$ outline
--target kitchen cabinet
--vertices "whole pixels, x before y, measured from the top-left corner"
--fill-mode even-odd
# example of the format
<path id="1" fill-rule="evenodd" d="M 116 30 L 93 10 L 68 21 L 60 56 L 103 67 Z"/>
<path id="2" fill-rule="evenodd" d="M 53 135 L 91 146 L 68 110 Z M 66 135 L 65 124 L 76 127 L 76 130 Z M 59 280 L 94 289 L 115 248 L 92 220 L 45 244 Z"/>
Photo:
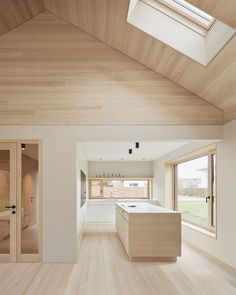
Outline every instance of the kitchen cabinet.
<path id="1" fill-rule="evenodd" d="M 176 257 L 181 256 L 181 214 L 177 212 L 147 203 L 124 203 L 118 202 L 116 205 L 116 226 L 117 232 L 130 260 L 133 261 L 176 261 Z"/>

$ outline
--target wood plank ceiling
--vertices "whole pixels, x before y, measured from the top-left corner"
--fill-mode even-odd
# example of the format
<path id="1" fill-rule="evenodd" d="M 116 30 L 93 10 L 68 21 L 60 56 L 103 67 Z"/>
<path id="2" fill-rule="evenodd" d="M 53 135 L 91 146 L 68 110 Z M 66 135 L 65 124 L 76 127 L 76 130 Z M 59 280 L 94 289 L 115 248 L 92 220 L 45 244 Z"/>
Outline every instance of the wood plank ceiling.
<path id="1" fill-rule="evenodd" d="M 50 11 L 81 29 L 115 48 L 150 68 L 199 96 L 207 101 L 223 110 L 225 122 L 230 121 L 236 117 L 236 36 L 232 39 L 209 65 L 205 67 L 178 52 L 127 23 L 126 18 L 129 0 L 45 0 L 46 9 Z M 234 27 L 236 26 L 236 0 L 189 0 L 194 4 L 205 10 L 222 21 Z"/>
<path id="2" fill-rule="evenodd" d="M 5 33 L 35 16 L 44 10 L 45 10 L 43 0 L 0 0 L 0 36 Z"/>
<path id="3" fill-rule="evenodd" d="M 101 124 L 222 124 L 222 111 L 180 86 L 123 54 L 104 43 L 85 33 L 48 12 L 44 12 L 0 37 L 0 124 L 7 124 L 58 123 Z"/>

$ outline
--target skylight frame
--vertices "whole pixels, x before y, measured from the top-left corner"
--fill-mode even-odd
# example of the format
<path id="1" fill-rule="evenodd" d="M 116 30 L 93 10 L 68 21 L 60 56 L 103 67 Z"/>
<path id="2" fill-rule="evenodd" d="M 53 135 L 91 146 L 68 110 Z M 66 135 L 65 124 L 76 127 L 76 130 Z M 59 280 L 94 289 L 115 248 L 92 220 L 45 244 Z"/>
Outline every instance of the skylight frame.
<path id="1" fill-rule="evenodd" d="M 157 0 L 130 0 L 127 18 L 127 22 L 131 25 L 173 49 L 204 66 L 207 66 L 226 44 L 235 34 L 235 30 L 216 19 L 210 29 L 208 30 L 198 25 L 186 17 L 178 13 L 172 9 L 161 3 Z"/>
<path id="2" fill-rule="evenodd" d="M 155 0 L 158 2 L 169 8 L 174 11 L 188 19 L 206 30 L 209 31 L 215 20 L 215 18 L 201 10 L 184 0 Z"/>

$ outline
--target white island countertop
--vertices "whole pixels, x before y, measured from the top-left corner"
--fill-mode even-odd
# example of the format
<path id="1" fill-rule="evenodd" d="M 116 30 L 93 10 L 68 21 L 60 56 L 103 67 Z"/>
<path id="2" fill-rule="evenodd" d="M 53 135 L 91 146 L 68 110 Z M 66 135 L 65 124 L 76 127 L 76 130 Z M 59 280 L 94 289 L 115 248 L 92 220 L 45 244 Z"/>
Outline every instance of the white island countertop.
<path id="1" fill-rule="evenodd" d="M 130 214 L 145 213 L 180 213 L 169 209 L 165 208 L 155 205 L 151 204 L 147 202 L 116 202 L 117 207 L 118 206 Z"/>

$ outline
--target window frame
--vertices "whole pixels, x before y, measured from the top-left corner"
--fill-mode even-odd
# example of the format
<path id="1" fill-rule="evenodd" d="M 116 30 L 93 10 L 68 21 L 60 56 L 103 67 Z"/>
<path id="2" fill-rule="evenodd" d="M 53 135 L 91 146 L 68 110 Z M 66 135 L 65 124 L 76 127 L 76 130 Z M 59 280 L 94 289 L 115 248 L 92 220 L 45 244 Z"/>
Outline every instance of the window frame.
<path id="1" fill-rule="evenodd" d="M 204 24 L 199 21 L 198 21 L 185 12 L 182 11 L 173 5 L 167 3 L 166 0 L 139 0 L 141 1 L 157 10 L 171 18 L 199 34 L 203 36 L 204 37 L 206 37 L 208 33 L 214 24 L 216 20 L 214 17 L 213 19 L 209 26 L 204 25 Z"/>
<path id="2" fill-rule="evenodd" d="M 192 222 L 183 218 L 181 219 L 187 226 L 188 224 L 200 229 L 206 230 L 212 233 L 216 234 L 217 222 L 217 172 L 215 178 L 215 196 L 213 196 L 213 188 L 214 184 L 213 177 L 213 172 L 214 168 L 213 163 L 213 155 L 215 155 L 215 171 L 217 171 L 217 154 L 215 145 L 207 150 L 202 151 L 198 151 L 193 154 L 183 156 L 178 160 L 172 162 L 173 166 L 173 182 L 174 187 L 173 194 L 173 200 L 174 210 L 178 211 L 178 184 L 177 165 L 206 156 L 208 157 L 208 196 L 210 197 L 208 200 L 208 226 L 204 226 L 197 223 Z M 214 208 L 214 201 L 215 203 L 215 211 Z M 215 225 L 213 224 L 215 220 Z"/>
<path id="3" fill-rule="evenodd" d="M 144 198 L 134 198 L 137 199 L 144 200 L 148 200 L 152 199 L 153 189 L 153 178 L 151 177 L 142 177 L 138 178 L 130 177 L 118 178 L 120 177 L 115 178 L 103 177 L 99 178 L 93 177 L 89 177 L 89 200 L 124 200 L 128 198 L 104 198 L 103 195 L 103 190 L 101 186 L 101 183 L 104 181 L 110 180 L 119 181 L 130 181 L 134 180 L 138 181 L 147 180 L 148 182 L 148 197 Z M 91 197 L 92 193 L 91 195 L 92 184 L 91 186 L 92 181 L 100 181 L 100 187 L 101 197 Z"/>
<path id="4" fill-rule="evenodd" d="M 186 18 L 198 25 L 209 31 L 215 20 L 215 18 L 208 14 L 203 11 L 202 10 L 187 2 L 186 5 L 179 3 L 175 0 L 155 0 L 157 1 L 181 15 Z M 207 21 L 205 17 L 200 15 L 201 12 L 212 19 L 208 21 L 208 24 L 205 24 L 204 21 L 201 20 L 205 19 Z M 193 10 L 196 9 L 196 11 Z M 196 12 L 199 11 L 199 13 Z M 189 5 L 190 7 L 187 6 Z"/>

